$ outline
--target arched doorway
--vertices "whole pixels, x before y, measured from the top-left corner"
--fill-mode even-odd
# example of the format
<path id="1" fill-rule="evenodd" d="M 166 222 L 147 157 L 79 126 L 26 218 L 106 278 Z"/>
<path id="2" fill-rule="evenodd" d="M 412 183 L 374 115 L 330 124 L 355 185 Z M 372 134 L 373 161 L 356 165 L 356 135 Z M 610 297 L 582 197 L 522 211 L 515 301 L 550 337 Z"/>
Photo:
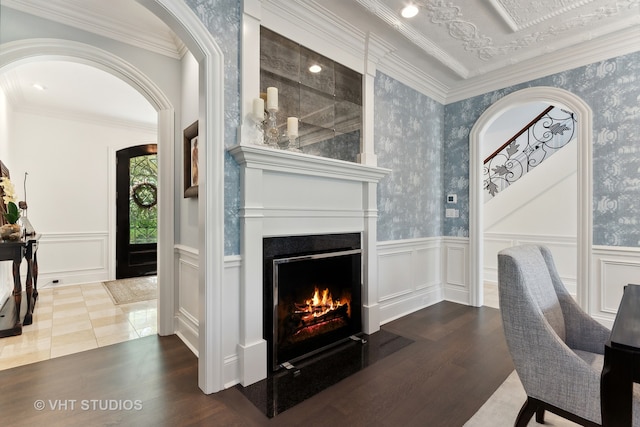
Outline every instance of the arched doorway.
<path id="1" fill-rule="evenodd" d="M 143 0 L 139 2 L 161 19 L 179 36 L 199 62 L 200 72 L 200 101 L 199 112 L 201 151 L 200 173 L 203 178 L 199 194 L 199 235 L 204 236 L 199 243 L 199 300 L 201 304 L 199 312 L 199 386 L 207 394 L 224 388 L 223 377 L 221 299 L 221 287 L 223 274 L 224 204 L 223 190 L 224 124 L 224 66 L 222 53 L 204 25 L 185 3 L 168 0 Z M 175 138 L 174 111 L 168 100 L 154 83 L 135 68 L 116 56 L 86 44 L 67 40 L 33 39 L 7 43 L 0 50 L 0 69 L 38 56 L 79 62 L 97 67 L 114 75 L 138 90 L 158 110 L 158 149 L 167 148 L 159 160 L 159 207 L 166 214 L 159 218 L 158 237 L 160 244 L 158 249 L 159 309 L 158 331 L 161 335 L 174 333 L 173 251 L 174 247 L 173 191 L 174 177 L 173 142 Z"/>
<path id="2" fill-rule="evenodd" d="M 469 225 L 470 247 L 470 301 L 472 305 L 478 306 L 482 305 L 483 267 L 483 238 L 482 151 L 479 146 L 483 136 L 489 127 L 499 116 L 512 107 L 531 102 L 546 102 L 574 112 L 578 121 L 577 174 L 578 187 L 577 250 L 577 300 L 583 308 L 588 309 L 588 292 L 590 280 L 590 263 L 592 240 L 592 110 L 581 98 L 565 90 L 551 87 L 535 87 L 518 91 L 506 96 L 495 103 L 484 112 L 475 124 L 470 133 L 470 202 L 469 211 L 470 221 Z"/>
<path id="3" fill-rule="evenodd" d="M 27 61 L 50 60 L 54 59 L 85 64 L 105 71 L 124 81 L 139 91 L 158 112 L 158 146 L 161 151 L 166 151 L 164 159 L 158 166 L 158 181 L 160 189 L 158 209 L 168 212 L 159 218 L 158 231 L 160 246 L 158 253 L 158 264 L 163 266 L 158 269 L 159 292 L 158 297 L 158 313 L 159 317 L 158 334 L 165 335 L 173 333 L 173 328 L 167 318 L 172 318 L 173 297 L 173 284 L 168 279 L 173 277 L 173 190 L 173 127 L 174 113 L 172 105 L 163 93 L 149 78 L 120 58 L 110 53 L 89 45 L 68 40 L 46 39 L 28 39 L 4 44 L 0 56 L 0 71 Z"/>

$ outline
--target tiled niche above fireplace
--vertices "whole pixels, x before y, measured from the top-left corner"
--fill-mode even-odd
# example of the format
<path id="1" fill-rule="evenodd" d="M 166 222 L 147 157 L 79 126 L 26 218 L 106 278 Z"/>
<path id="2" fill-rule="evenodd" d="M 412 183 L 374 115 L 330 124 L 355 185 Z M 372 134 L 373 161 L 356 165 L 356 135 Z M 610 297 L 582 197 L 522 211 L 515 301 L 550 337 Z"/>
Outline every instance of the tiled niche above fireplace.
<path id="1" fill-rule="evenodd" d="M 379 329 L 376 240 L 377 236 L 377 184 L 390 170 L 356 163 L 273 149 L 255 145 L 239 145 L 229 150 L 241 167 L 241 185 L 242 197 L 240 210 L 241 236 L 240 332 L 239 359 L 241 383 L 245 386 L 268 377 L 268 346 L 264 334 L 263 239 L 282 236 L 301 236 L 349 233 L 358 233 L 361 237 L 362 265 L 361 321 L 363 333 L 371 334 Z"/>

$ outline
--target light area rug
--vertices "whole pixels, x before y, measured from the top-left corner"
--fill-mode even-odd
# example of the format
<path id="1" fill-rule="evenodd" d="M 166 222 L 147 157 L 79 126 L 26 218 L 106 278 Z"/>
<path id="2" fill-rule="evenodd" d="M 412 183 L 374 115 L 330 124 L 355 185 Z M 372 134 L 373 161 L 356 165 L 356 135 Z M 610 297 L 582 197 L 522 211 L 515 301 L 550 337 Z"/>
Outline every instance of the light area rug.
<path id="1" fill-rule="evenodd" d="M 125 304 L 156 299 L 157 297 L 157 276 L 144 276 L 146 277 L 130 278 L 103 282 L 103 284 L 116 305 Z"/>
<path id="2" fill-rule="evenodd" d="M 520 410 L 526 399 L 526 394 L 517 374 L 514 370 L 482 407 L 476 413 L 473 417 L 464 424 L 465 427 L 502 427 L 513 426 Z M 571 427 L 579 425 L 546 411 L 545 416 L 545 424 L 540 424 L 535 421 L 535 414 L 527 426 L 540 426 Z"/>

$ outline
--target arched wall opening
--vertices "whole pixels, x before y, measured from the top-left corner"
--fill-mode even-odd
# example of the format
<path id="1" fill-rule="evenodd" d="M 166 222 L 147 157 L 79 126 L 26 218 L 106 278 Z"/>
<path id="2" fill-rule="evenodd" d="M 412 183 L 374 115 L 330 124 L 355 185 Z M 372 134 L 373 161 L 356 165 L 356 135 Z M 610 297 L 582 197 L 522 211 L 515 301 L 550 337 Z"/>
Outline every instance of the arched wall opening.
<path id="1" fill-rule="evenodd" d="M 185 3 L 168 0 L 136 0 L 165 22 L 182 40 L 198 61 L 200 90 L 199 104 L 200 172 L 203 179 L 199 189 L 199 235 L 203 236 L 199 243 L 199 346 L 198 350 L 199 386 L 206 394 L 224 389 L 223 379 L 221 296 L 224 252 L 224 164 L 224 65 L 222 52 L 205 26 Z M 158 112 L 158 144 L 160 152 L 158 169 L 160 190 L 158 198 L 159 211 L 158 240 L 159 317 L 158 332 L 162 335 L 175 333 L 174 303 L 174 190 L 175 180 L 173 146 L 175 139 L 175 123 L 173 107 L 157 86 L 137 69 L 115 55 L 90 45 L 67 40 L 31 39 L 4 44 L 0 52 L 0 71 L 4 68 L 36 57 L 40 59 L 53 58 L 77 62 L 96 67 L 110 73 L 128 83 L 144 96 Z"/>
<path id="2" fill-rule="evenodd" d="M 476 122 L 470 133 L 470 204 L 469 208 L 470 264 L 470 303 L 475 306 L 483 305 L 482 287 L 483 283 L 483 193 L 482 183 L 483 162 L 480 144 L 485 133 L 492 123 L 506 111 L 513 107 L 532 102 L 545 102 L 574 112 L 578 123 L 577 152 L 577 275 L 577 298 L 580 305 L 587 310 L 589 297 L 588 293 L 591 269 L 592 223 L 592 110 L 581 98 L 565 90 L 551 87 L 534 87 L 518 91 L 504 97 L 487 109 Z"/>

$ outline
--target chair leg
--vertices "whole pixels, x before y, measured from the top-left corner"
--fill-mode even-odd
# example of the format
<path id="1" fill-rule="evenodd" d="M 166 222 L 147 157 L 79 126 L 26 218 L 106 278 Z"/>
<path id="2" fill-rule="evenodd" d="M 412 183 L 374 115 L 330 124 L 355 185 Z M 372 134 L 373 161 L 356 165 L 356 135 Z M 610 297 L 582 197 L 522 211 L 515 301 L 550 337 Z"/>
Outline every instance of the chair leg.
<path id="1" fill-rule="evenodd" d="M 544 424 L 545 409 L 544 408 L 540 406 L 536 411 L 536 422 L 540 424 Z"/>
<path id="2" fill-rule="evenodd" d="M 533 416 L 538 410 L 539 406 L 539 400 L 528 397 L 524 404 L 520 410 L 515 423 L 513 427 L 526 427 Z"/>

